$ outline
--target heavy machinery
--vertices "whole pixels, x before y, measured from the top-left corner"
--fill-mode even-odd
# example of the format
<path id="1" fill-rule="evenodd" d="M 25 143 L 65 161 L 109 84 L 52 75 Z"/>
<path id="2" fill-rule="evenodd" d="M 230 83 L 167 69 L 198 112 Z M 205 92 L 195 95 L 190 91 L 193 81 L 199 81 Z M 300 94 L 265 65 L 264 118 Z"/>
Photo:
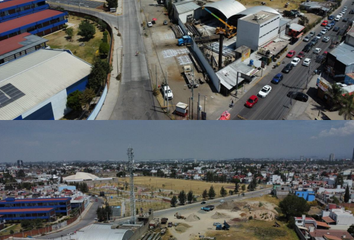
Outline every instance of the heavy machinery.
<path id="1" fill-rule="evenodd" d="M 186 216 L 185 218 L 182 214 L 181 216 L 177 211 L 176 214 L 174 216 L 178 219 L 186 219 Z"/>
<path id="2" fill-rule="evenodd" d="M 226 223 L 225 219 L 224 221 L 224 226 L 220 225 L 222 224 L 217 224 L 216 226 L 216 230 L 229 230 L 230 226 L 228 223 Z"/>
<path id="3" fill-rule="evenodd" d="M 238 29 L 234 26 L 230 25 L 223 20 L 217 16 L 204 6 L 201 8 L 205 10 L 208 12 L 217 19 L 224 24 L 225 24 L 225 28 L 217 27 L 215 33 L 219 35 L 222 34 L 228 38 L 230 38 L 234 37 L 237 33 L 236 29 Z"/>
<path id="4" fill-rule="evenodd" d="M 178 39 L 178 41 L 177 45 L 180 46 L 190 44 L 192 43 L 192 41 L 191 37 L 186 35 L 186 36 L 181 37 L 183 38 Z"/>

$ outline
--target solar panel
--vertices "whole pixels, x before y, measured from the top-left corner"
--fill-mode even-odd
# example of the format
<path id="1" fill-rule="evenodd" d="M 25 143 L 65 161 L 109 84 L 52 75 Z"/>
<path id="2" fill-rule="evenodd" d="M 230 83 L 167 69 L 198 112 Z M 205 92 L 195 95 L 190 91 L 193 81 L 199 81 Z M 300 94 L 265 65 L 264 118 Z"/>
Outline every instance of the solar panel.
<path id="1" fill-rule="evenodd" d="M 10 83 L 8 84 L 7 84 L 2 87 L 0 87 L 0 108 L 1 108 L 20 98 L 25 95 L 25 94 L 15 87 Z"/>

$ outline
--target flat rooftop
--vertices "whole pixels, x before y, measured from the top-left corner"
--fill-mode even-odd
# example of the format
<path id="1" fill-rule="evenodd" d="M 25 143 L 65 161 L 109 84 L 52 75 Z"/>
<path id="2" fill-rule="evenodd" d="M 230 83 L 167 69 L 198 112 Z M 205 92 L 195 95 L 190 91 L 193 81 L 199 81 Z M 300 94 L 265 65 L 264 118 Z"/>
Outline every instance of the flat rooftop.
<path id="1" fill-rule="evenodd" d="M 277 14 L 265 11 L 259 11 L 258 13 L 254 14 L 241 18 L 244 22 L 245 21 L 251 22 L 256 24 L 260 24 L 260 25 L 266 22 L 275 17 L 279 17 L 279 14 Z"/>
<path id="2" fill-rule="evenodd" d="M 32 212 L 48 212 L 54 210 L 54 208 L 14 208 L 12 209 L 0 209 L 0 214 L 11 213 L 15 213 Z"/>
<path id="3" fill-rule="evenodd" d="M 5 9 L 16 6 L 21 5 L 26 3 L 37 2 L 37 0 L 9 0 L 11 1 L 0 2 L 0 10 L 3 9 Z M 43 2 L 46 0 L 42 0 Z"/>
<path id="4" fill-rule="evenodd" d="M 72 199 L 70 198 L 30 198 L 28 199 L 14 199 L 14 201 L 6 201 L 6 199 L 1 201 L 0 202 L 1 203 L 5 203 L 18 202 L 16 203 L 21 202 L 34 202 L 55 201 L 66 201 Z"/>

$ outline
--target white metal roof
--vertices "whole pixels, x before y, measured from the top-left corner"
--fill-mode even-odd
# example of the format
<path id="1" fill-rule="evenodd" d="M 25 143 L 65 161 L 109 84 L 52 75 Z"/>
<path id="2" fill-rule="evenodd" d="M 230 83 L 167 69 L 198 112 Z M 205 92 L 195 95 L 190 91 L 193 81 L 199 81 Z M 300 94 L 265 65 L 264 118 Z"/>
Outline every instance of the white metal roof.
<path id="1" fill-rule="evenodd" d="M 128 240 L 132 237 L 133 233 L 130 229 L 111 229 L 112 225 L 106 224 L 93 224 L 83 228 L 77 232 L 77 240 L 98 240 L 96 239 L 105 240 Z"/>
<path id="2" fill-rule="evenodd" d="M 264 6 L 256 6 L 254 7 L 248 8 L 245 10 L 237 14 L 248 16 L 247 15 L 255 14 L 261 11 L 269 12 L 272 13 L 280 15 L 282 15 L 274 9 L 270 7 Z"/>
<path id="3" fill-rule="evenodd" d="M 213 8 L 217 9 L 224 14 L 227 19 L 234 15 L 238 14 L 247 8 L 239 2 L 238 2 L 234 0 L 222 0 L 220 1 L 206 4 L 205 7 L 209 8 Z"/>
<path id="4" fill-rule="evenodd" d="M 348 66 L 349 65 L 353 65 L 354 63 L 354 47 L 343 42 L 340 44 L 329 53 L 336 57 L 338 61 Z"/>
<path id="5" fill-rule="evenodd" d="M 197 9 L 201 7 L 195 3 L 191 1 L 189 2 L 184 2 L 174 3 L 176 9 L 179 14 L 185 13 L 191 11 L 195 11 L 193 10 Z"/>
<path id="6" fill-rule="evenodd" d="M 63 178 L 64 181 L 71 180 L 93 180 L 98 179 L 98 177 L 92 174 L 84 172 L 76 172 L 76 174 L 75 175 L 71 175 Z"/>
<path id="7" fill-rule="evenodd" d="M 16 88 L 25 94 L 25 95 L 7 105 L 0 108 L 0 120 L 12 120 L 58 93 L 64 90 L 78 81 L 89 75 L 91 70 L 91 65 L 63 50 L 58 50 L 42 49 L 37 51 L 16 60 L 0 66 L 0 87 L 10 83 Z"/>

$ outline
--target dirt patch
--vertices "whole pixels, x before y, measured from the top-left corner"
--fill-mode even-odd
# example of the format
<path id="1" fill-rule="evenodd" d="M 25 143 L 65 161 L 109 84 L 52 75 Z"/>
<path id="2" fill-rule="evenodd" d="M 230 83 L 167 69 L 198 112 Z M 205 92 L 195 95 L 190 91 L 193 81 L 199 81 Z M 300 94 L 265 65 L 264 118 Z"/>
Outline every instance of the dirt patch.
<path id="1" fill-rule="evenodd" d="M 215 212 L 215 214 L 211 216 L 211 218 L 216 219 L 225 218 L 229 218 L 230 216 L 226 214 L 218 212 Z"/>
<path id="2" fill-rule="evenodd" d="M 187 229 L 191 227 L 190 225 L 183 223 L 179 223 L 175 228 L 176 231 L 182 233 L 186 231 Z"/>
<path id="3" fill-rule="evenodd" d="M 198 221 L 201 219 L 195 214 L 190 214 L 185 220 L 188 222 Z"/>
<path id="4" fill-rule="evenodd" d="M 310 209 L 308 213 L 308 215 L 314 215 L 321 214 L 322 210 L 322 209 L 316 206 L 312 206 L 311 208 L 310 206 Z"/>

